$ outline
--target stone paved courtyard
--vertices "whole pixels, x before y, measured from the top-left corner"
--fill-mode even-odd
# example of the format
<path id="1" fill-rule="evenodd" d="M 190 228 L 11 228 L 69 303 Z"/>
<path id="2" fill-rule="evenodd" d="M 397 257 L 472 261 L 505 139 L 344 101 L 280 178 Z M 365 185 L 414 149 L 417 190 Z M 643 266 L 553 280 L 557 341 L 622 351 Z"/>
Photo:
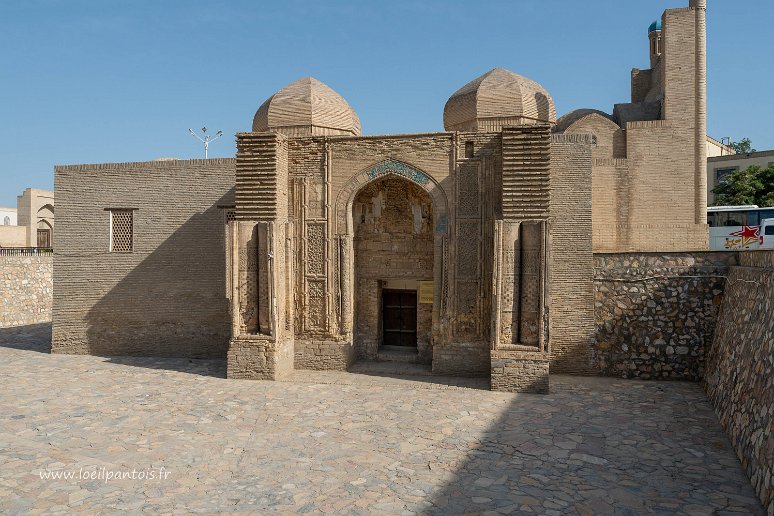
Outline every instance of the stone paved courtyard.
<path id="1" fill-rule="evenodd" d="M 410 379 L 363 374 L 299 372 L 288 382 L 224 380 L 224 364 L 217 361 L 48 355 L 48 325 L 0 331 L 0 513 L 197 512 L 371 513 L 710 514 L 762 514 L 762 509 L 698 384 L 551 376 L 551 395 L 516 395 L 486 391 L 486 380 L 415 377 Z M 155 473 L 156 479 L 103 480 L 108 472 L 133 472 Z M 41 471 L 74 475 L 71 479 L 41 479 Z M 82 471 L 103 477 L 81 480 Z"/>

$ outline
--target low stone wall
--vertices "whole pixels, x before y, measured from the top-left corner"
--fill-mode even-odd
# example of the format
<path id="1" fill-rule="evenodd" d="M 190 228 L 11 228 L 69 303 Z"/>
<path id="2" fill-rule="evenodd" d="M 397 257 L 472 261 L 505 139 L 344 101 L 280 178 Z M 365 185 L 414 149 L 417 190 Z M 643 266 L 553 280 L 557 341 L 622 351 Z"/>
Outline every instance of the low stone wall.
<path id="1" fill-rule="evenodd" d="M 710 345 L 729 267 L 737 262 L 735 253 L 715 252 L 693 252 L 689 253 L 619 253 L 594 255 L 596 336 L 592 355 L 596 366 L 602 375 L 630 378 L 699 380 L 704 374 L 705 352 Z"/>
<path id="2" fill-rule="evenodd" d="M 52 268 L 53 256 L 49 254 L 31 254 L 29 255 L 0 255 L 0 327 L 19 326 L 51 321 L 52 295 Z"/>
<path id="3" fill-rule="evenodd" d="M 231 379 L 278 380 L 288 375 L 293 369 L 293 354 L 292 339 L 281 339 L 275 340 L 271 337 L 260 335 L 246 335 L 230 339 L 227 355 L 227 377 Z"/>
<path id="4" fill-rule="evenodd" d="M 294 367 L 297 369 L 320 370 L 333 370 L 346 371 L 355 360 L 355 347 L 350 342 L 319 340 L 306 340 L 296 339 L 294 343 Z"/>
<path id="5" fill-rule="evenodd" d="M 491 389 L 495 391 L 547 394 L 549 393 L 549 359 L 546 354 L 535 352 L 524 352 L 498 351 L 492 350 L 491 355 Z"/>
<path id="6" fill-rule="evenodd" d="M 457 342 L 441 344 L 436 342 L 432 348 L 433 355 L 432 364 L 432 373 L 445 375 L 476 376 L 485 376 L 490 374 L 491 364 L 489 343 L 484 341 L 477 342 Z"/>
<path id="7" fill-rule="evenodd" d="M 741 462 L 769 515 L 774 514 L 774 251 L 752 251 L 739 254 L 740 265 L 731 268 L 713 342 L 708 352 L 704 387 Z"/>

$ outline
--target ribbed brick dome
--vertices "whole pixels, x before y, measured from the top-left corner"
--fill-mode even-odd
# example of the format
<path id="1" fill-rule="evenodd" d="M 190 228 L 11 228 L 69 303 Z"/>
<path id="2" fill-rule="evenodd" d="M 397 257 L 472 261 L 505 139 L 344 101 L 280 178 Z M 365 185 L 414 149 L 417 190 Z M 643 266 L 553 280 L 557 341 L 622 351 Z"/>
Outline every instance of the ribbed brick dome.
<path id="1" fill-rule="evenodd" d="M 291 136 L 330 135 L 361 135 L 360 119 L 343 97 L 322 82 L 311 77 L 305 77 L 290 84 L 273 95 L 262 104 L 254 116 L 253 125 L 253 132 L 273 131 Z"/>
<path id="2" fill-rule="evenodd" d="M 503 68 L 495 68 L 462 87 L 449 98 L 444 109 L 444 126 L 447 131 L 500 131 L 502 127 L 523 124 L 546 122 L 556 123 L 556 113 L 553 100 L 545 89 L 537 83 Z"/>

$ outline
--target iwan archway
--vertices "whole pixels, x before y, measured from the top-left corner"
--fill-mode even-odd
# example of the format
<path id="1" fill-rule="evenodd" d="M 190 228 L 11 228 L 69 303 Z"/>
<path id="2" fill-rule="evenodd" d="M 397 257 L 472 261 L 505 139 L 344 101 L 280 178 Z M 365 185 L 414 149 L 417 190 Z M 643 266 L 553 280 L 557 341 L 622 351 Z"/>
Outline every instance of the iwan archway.
<path id="1" fill-rule="evenodd" d="M 432 343 L 446 304 L 445 252 L 448 246 L 446 238 L 447 231 L 446 198 L 438 184 L 427 174 L 407 164 L 396 161 L 387 161 L 371 167 L 351 179 L 338 200 L 337 211 L 341 241 L 346 243 L 342 255 L 342 265 L 346 271 L 347 285 L 342 285 L 342 328 L 351 331 L 357 357 L 363 359 L 376 359 L 380 351 L 388 350 L 415 353 L 417 362 L 432 362 Z"/>

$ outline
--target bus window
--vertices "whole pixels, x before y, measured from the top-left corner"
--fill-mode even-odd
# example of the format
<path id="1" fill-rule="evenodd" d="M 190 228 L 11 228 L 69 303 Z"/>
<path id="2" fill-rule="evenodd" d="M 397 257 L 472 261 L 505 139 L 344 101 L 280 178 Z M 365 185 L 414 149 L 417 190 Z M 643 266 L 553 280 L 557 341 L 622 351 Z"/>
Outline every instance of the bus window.
<path id="1" fill-rule="evenodd" d="M 716 218 L 715 222 L 716 222 L 715 226 L 719 227 L 740 226 L 747 225 L 747 213 L 740 211 L 730 211 L 728 212 L 715 212 Z"/>
<path id="2" fill-rule="evenodd" d="M 772 226 L 767 226 L 765 229 L 765 235 L 768 236 L 774 236 L 774 225 Z"/>
<path id="3" fill-rule="evenodd" d="M 762 221 L 770 218 L 774 218 L 774 209 L 765 209 L 763 210 L 758 210 L 757 213 L 757 220 L 754 225 L 760 225 Z"/>

